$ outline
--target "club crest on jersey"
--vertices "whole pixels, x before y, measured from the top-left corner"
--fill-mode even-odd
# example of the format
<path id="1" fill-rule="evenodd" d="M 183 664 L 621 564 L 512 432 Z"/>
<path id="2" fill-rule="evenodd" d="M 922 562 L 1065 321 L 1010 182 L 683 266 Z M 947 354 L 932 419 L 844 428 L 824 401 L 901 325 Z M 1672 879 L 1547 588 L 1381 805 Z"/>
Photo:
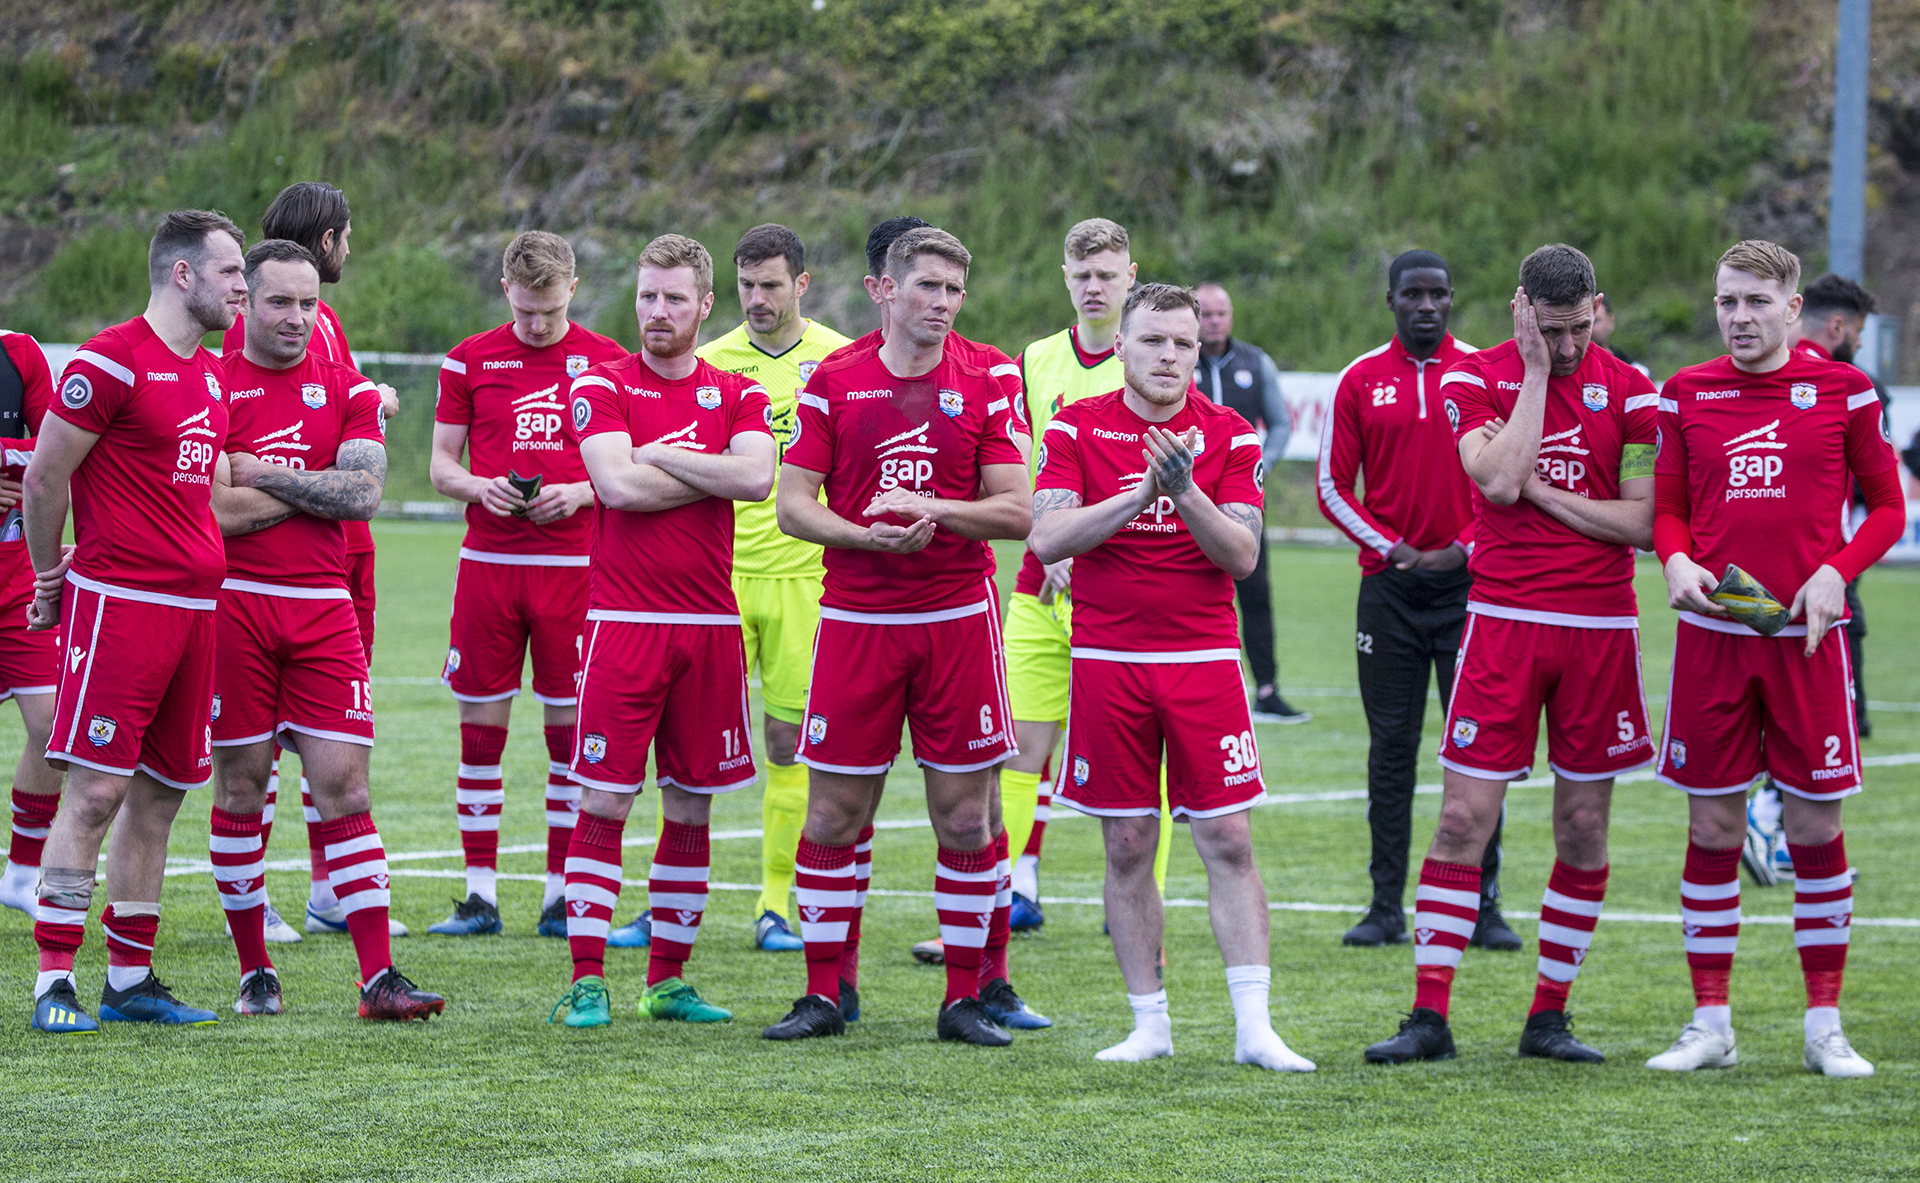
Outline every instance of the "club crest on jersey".
<path id="1" fill-rule="evenodd" d="M 1196 459 L 1203 453 L 1206 445 L 1204 433 L 1196 430 L 1192 452 Z"/>
<path id="2" fill-rule="evenodd" d="M 816 361 L 804 361 L 798 364 L 798 376 L 803 386 L 807 384 L 820 363 Z"/>
<path id="3" fill-rule="evenodd" d="M 1477 737 L 1479 725 L 1475 720 L 1466 717 L 1456 718 L 1451 734 L 1451 740 L 1456 747 L 1464 749 L 1470 747 Z"/>
<path id="4" fill-rule="evenodd" d="M 220 719 L 222 711 L 222 698 L 219 694 L 215 694 L 212 698 L 211 711 L 211 719 L 216 722 Z"/>
<path id="5" fill-rule="evenodd" d="M 62 402 L 67 408 L 77 410 L 89 404 L 93 396 L 93 390 L 90 380 L 83 374 L 75 373 L 66 377 L 61 386 L 60 395 Z"/>
<path id="6" fill-rule="evenodd" d="M 311 409 L 320 409 L 326 405 L 327 397 L 325 385 L 317 383 L 303 383 L 301 387 L 301 395 L 303 403 Z"/>
<path id="7" fill-rule="evenodd" d="M 964 399 L 960 392 L 942 388 L 938 393 L 938 405 L 943 414 L 951 418 L 956 418 L 964 411 Z"/>
<path id="8" fill-rule="evenodd" d="M 1791 383 L 1790 388 L 1790 402 L 1796 409 L 1803 410 L 1812 409 L 1817 403 L 1817 386 L 1812 383 Z"/>
<path id="9" fill-rule="evenodd" d="M 717 409 L 721 403 L 721 392 L 718 387 L 710 386 L 701 386 L 696 389 L 696 402 L 702 408 L 708 410 Z"/>
<path id="10" fill-rule="evenodd" d="M 1084 786 L 1090 777 L 1090 764 L 1084 756 L 1076 755 L 1073 764 L 1073 777 L 1076 785 Z"/>
<path id="11" fill-rule="evenodd" d="M 1608 404 L 1609 395 L 1608 388 L 1603 384 L 1588 383 L 1582 385 L 1582 403 L 1591 412 L 1597 413 L 1605 410 Z"/>
<path id="12" fill-rule="evenodd" d="M 117 731 L 117 724 L 115 720 L 101 715 L 95 715 L 88 721 L 87 738 L 96 747 L 104 747 L 112 741 Z"/>
<path id="13" fill-rule="evenodd" d="M 608 742 L 606 736 L 596 733 L 588 733 L 582 739 L 582 758 L 591 764 L 598 764 L 604 759 L 607 753 Z"/>
<path id="14" fill-rule="evenodd" d="M 589 368 L 589 359 L 583 355 L 568 355 L 565 359 L 565 371 L 569 379 L 577 378 Z"/>
<path id="15" fill-rule="evenodd" d="M 824 742 L 827 731 L 827 720 L 823 714 L 811 714 L 808 719 L 807 728 L 807 738 L 809 743 L 817 745 Z"/>
<path id="16" fill-rule="evenodd" d="M 203 371 L 203 375 L 209 395 L 214 401 L 219 402 L 222 398 L 221 389 L 216 379 L 211 373 Z"/>
<path id="17" fill-rule="evenodd" d="M 583 431 L 591 420 L 591 405 L 586 397 L 582 396 L 574 399 L 572 404 L 571 411 L 574 428 L 576 432 Z"/>
<path id="18" fill-rule="evenodd" d="M 1684 742 L 1677 739 L 1668 741 L 1668 753 L 1671 764 L 1676 770 L 1684 767 L 1687 757 L 1686 746 Z"/>
<path id="19" fill-rule="evenodd" d="M 1234 379 L 1236 385 L 1242 389 L 1249 389 L 1253 383 L 1253 376 L 1250 370 L 1240 369 L 1235 372 Z"/>

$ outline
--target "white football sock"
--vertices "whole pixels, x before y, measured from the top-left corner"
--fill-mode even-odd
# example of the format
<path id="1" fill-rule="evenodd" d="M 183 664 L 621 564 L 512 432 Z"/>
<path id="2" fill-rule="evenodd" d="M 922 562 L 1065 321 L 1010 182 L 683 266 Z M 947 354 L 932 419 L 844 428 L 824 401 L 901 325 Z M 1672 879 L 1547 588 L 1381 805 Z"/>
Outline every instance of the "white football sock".
<path id="1" fill-rule="evenodd" d="M 1713 1006 L 1696 1006 L 1694 1013 L 1693 1024 L 1722 1034 L 1732 1034 L 1730 1005 L 1715 1005 Z"/>
<path id="2" fill-rule="evenodd" d="M 329 879 L 322 877 L 311 882 L 309 900 L 310 907 L 317 913 L 327 914 L 340 906 Z"/>
<path id="3" fill-rule="evenodd" d="M 485 901 L 497 904 L 497 890 L 496 885 L 497 869 L 482 867 L 467 867 L 465 871 L 466 885 L 469 896 L 477 894 Z"/>
<path id="4" fill-rule="evenodd" d="M 72 971 L 40 971 L 37 976 L 34 988 L 34 996 L 36 1000 L 45 995 L 52 985 L 63 980 L 72 985 L 76 983 Z"/>
<path id="5" fill-rule="evenodd" d="M 565 878 L 564 873 L 547 872 L 544 884 L 542 906 L 543 911 L 557 901 L 563 898 L 565 890 Z"/>
<path id="6" fill-rule="evenodd" d="M 1271 971 L 1267 965 L 1227 966 L 1226 975 L 1236 1019 L 1235 1061 L 1279 1071 L 1314 1071 L 1316 1064 L 1292 1052 L 1272 1028 L 1269 1010 Z"/>
<path id="7" fill-rule="evenodd" d="M 1151 995 L 1126 995 L 1135 1016 L 1135 1030 L 1119 1044 L 1096 1053 L 1096 1060 L 1115 1062 L 1138 1062 L 1172 1055 L 1167 993 L 1163 989 Z"/>
<path id="8" fill-rule="evenodd" d="M 1011 887 L 1013 891 L 1037 902 L 1038 896 L 1037 870 L 1039 863 L 1038 857 L 1023 854 L 1016 859 L 1011 876 Z"/>
<path id="9" fill-rule="evenodd" d="M 107 970 L 108 985 L 116 991 L 126 991 L 138 985 L 151 975 L 151 966 L 122 966 L 108 965 Z"/>
<path id="10" fill-rule="evenodd" d="M 1804 1024 L 1805 1037 L 1810 1040 L 1826 1033 L 1828 1030 L 1841 1027 L 1840 1015 L 1838 1007 L 1810 1007 L 1805 1011 Z"/>

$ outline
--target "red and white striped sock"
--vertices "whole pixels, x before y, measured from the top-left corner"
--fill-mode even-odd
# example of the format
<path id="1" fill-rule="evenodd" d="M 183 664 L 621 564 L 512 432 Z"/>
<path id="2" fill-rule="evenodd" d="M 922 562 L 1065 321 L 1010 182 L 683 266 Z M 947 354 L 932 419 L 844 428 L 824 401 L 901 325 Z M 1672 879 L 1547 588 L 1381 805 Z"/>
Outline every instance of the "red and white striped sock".
<path id="1" fill-rule="evenodd" d="M 272 965 L 266 949 L 264 935 L 265 906 L 263 814 L 234 814 L 216 806 L 212 808 L 209 847 L 213 874 L 238 957 L 242 980 L 256 969 Z"/>
<path id="2" fill-rule="evenodd" d="M 1602 910 L 1609 873 L 1608 866 L 1593 870 L 1578 869 L 1556 859 L 1544 893 L 1540 921 L 1536 989 L 1529 1015 L 1546 1011 L 1564 1011 L 1569 992 L 1591 947 L 1593 934 Z"/>
<path id="3" fill-rule="evenodd" d="M 508 734 L 507 728 L 461 723 L 461 756 L 456 787 L 456 806 L 464 856 L 467 892 L 490 902 L 497 902 L 497 864 L 500 817 L 504 802 L 501 760 Z"/>
<path id="4" fill-rule="evenodd" d="M 570 724 L 544 727 L 544 736 L 549 758 L 549 767 L 545 793 L 545 814 L 547 829 L 546 881 L 542 901 L 543 910 L 564 895 L 565 862 L 580 808 L 583 787 L 570 779 L 568 770 L 575 728 Z"/>
<path id="5" fill-rule="evenodd" d="M 980 965 L 992 918 L 999 879 L 996 847 L 991 843 L 975 851 L 963 851 L 939 847 L 934 893 L 947 973 L 947 987 L 943 1007 L 978 994 Z"/>
<path id="6" fill-rule="evenodd" d="M 1808 1011 L 1806 1026 L 1810 1039 L 1839 1024 L 1838 1006 L 1850 938 L 1853 893 L 1843 834 L 1822 845 L 1787 844 L 1795 872 L 1794 938 L 1806 986 Z"/>
<path id="7" fill-rule="evenodd" d="M 652 923 L 647 986 L 681 976 L 698 935 L 709 894 L 710 858 L 709 827 L 686 825 L 663 819 L 649 875 L 648 889 Z"/>
<path id="8" fill-rule="evenodd" d="M 321 827 L 331 886 L 343 910 L 358 961 L 362 982 L 369 982 L 392 964 L 389 930 L 390 895 L 388 866 L 382 842 L 369 813 L 362 812 L 323 822 Z"/>
<path id="9" fill-rule="evenodd" d="M 159 903 L 111 902 L 103 912 L 101 922 L 107 941 L 109 985 L 118 990 L 125 990 L 145 979 L 150 973 L 159 917 Z"/>
<path id="10" fill-rule="evenodd" d="M 323 821 L 312 799 L 310 783 L 303 775 L 300 782 L 302 812 L 308 835 L 310 859 L 310 886 L 309 903 L 314 910 L 324 912 L 333 910 L 339 904 L 331 886 L 325 851 L 326 843 L 323 832 Z"/>
<path id="11" fill-rule="evenodd" d="M 572 834 L 564 872 L 568 938 L 573 965 L 573 981 L 590 976 L 604 976 L 604 956 L 612 918 L 622 886 L 622 837 L 625 821 L 581 813 Z"/>
<path id="12" fill-rule="evenodd" d="M 978 971 L 978 985 L 983 988 L 992 981 L 1009 977 L 1008 963 L 1009 917 L 1012 896 L 1011 875 L 1012 864 L 1008 854 L 1008 837 L 1003 829 L 994 839 L 996 884 L 992 912 Z"/>
<path id="13" fill-rule="evenodd" d="M 855 845 L 831 846 L 813 842 L 803 834 L 796 853 L 795 892 L 807 967 L 807 992 L 837 1002 L 843 955 L 849 939 L 849 927 L 855 915 L 856 885 Z"/>
<path id="14" fill-rule="evenodd" d="M 11 790 L 11 809 L 12 819 L 8 861 L 13 866 L 39 868 L 50 827 L 59 807 L 60 795 L 27 793 L 16 787 Z"/>
<path id="15" fill-rule="evenodd" d="M 1480 898 L 1481 867 L 1449 863 L 1427 857 L 1423 862 L 1417 886 L 1414 922 L 1416 992 L 1413 1007 L 1432 1009 L 1444 1016 L 1448 1013 L 1452 980 L 1477 922 Z"/>
<path id="16" fill-rule="evenodd" d="M 84 891 L 60 892 L 50 888 L 44 872 L 38 890 L 33 933 L 39 956 L 40 983 L 36 988 L 36 997 L 45 991 L 48 973 L 71 973 L 76 953 L 82 945 L 92 888 L 89 880 Z M 64 873 L 66 878 L 78 878 L 83 872 Z"/>
<path id="17" fill-rule="evenodd" d="M 261 816 L 261 838 L 263 852 L 270 839 L 276 811 L 280 776 L 279 766 L 281 751 L 280 746 L 276 740 L 274 747 L 271 768 L 266 788 L 264 805 Z"/>
<path id="18" fill-rule="evenodd" d="M 1742 847 L 1711 851 L 1690 841 L 1687 849 L 1680 892 L 1684 947 L 1695 996 L 1695 1023 L 1721 1032 L 1731 1032 L 1729 993 L 1730 975 L 1741 925 L 1741 902 L 1738 869 Z"/>
<path id="19" fill-rule="evenodd" d="M 861 829 L 854 846 L 854 895 L 846 941 L 841 955 L 839 977 L 857 989 L 859 980 L 859 954 L 864 910 L 871 878 L 874 828 L 870 825 Z"/>

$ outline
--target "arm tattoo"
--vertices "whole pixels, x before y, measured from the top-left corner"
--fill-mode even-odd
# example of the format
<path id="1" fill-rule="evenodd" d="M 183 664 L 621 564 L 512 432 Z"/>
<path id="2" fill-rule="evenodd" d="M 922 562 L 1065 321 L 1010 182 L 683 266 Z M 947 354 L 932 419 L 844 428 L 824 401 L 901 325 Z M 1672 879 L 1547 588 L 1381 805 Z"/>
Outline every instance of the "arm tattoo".
<path id="1" fill-rule="evenodd" d="M 1080 508 L 1083 503 L 1081 495 L 1061 487 L 1037 491 L 1032 497 L 1032 508 L 1033 518 L 1036 523 L 1044 514 L 1056 510 Z"/>
<path id="2" fill-rule="evenodd" d="M 1258 541 L 1263 535 L 1265 526 L 1262 511 L 1249 503 L 1228 503 L 1220 505 L 1219 509 L 1231 519 L 1251 532 Z"/>
<path id="3" fill-rule="evenodd" d="M 1155 462 L 1155 475 L 1161 490 L 1170 496 L 1182 494 L 1192 488 L 1192 471 L 1194 459 L 1191 453 L 1182 451 L 1165 461 Z"/>
<path id="4" fill-rule="evenodd" d="M 284 512 L 260 517 L 249 521 L 231 536 L 236 536 L 256 533 L 290 519 L 297 514 L 298 510 L 288 509 Z"/>
<path id="5" fill-rule="evenodd" d="M 325 520 L 366 520 L 377 506 L 383 489 L 387 463 L 384 445 L 368 440 L 354 440 L 341 444 L 333 469 L 309 472 L 277 467 L 259 477 L 254 485 L 298 510 Z"/>

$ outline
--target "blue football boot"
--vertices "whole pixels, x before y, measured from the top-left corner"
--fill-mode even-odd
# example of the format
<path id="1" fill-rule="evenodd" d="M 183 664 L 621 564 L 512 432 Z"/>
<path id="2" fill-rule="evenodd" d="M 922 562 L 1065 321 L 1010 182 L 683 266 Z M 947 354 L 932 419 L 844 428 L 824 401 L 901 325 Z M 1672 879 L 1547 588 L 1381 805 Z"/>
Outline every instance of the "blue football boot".
<path id="1" fill-rule="evenodd" d="M 456 908 L 448 919 L 429 926 L 428 931 L 435 934 L 461 936 L 501 934 L 503 927 L 497 905 L 474 893 L 463 902 L 456 901 Z"/>
<path id="2" fill-rule="evenodd" d="M 55 983 L 36 1000 L 33 1026 L 38 1030 L 52 1034 L 94 1034 L 100 1031 L 99 1023 L 80 1008 L 72 982 L 63 978 Z"/>
<path id="3" fill-rule="evenodd" d="M 215 1012 L 186 1005 L 177 1000 L 155 974 L 150 971 L 142 981 L 124 991 L 114 989 L 110 984 L 104 988 L 99 1013 L 100 1021 L 140 1022 L 173 1025 L 205 1026 L 217 1023 L 218 1017 Z"/>
<path id="4" fill-rule="evenodd" d="M 613 947 L 624 948 L 643 948 L 651 945 L 651 913 L 649 909 L 643 911 L 632 921 L 628 924 L 611 930 L 608 937 L 608 944 Z"/>
<path id="5" fill-rule="evenodd" d="M 754 943 L 759 950 L 774 952 L 804 950 L 804 941 L 793 933 L 786 920 L 773 910 L 765 910 L 756 923 Z"/>
<path id="6" fill-rule="evenodd" d="M 1008 1029 L 1031 1030 L 1048 1028 L 1053 1025 L 1052 1020 L 1030 1009 L 1016 993 L 1006 978 L 995 978 L 980 992 L 980 1000 L 988 1014 L 995 1022 Z"/>

